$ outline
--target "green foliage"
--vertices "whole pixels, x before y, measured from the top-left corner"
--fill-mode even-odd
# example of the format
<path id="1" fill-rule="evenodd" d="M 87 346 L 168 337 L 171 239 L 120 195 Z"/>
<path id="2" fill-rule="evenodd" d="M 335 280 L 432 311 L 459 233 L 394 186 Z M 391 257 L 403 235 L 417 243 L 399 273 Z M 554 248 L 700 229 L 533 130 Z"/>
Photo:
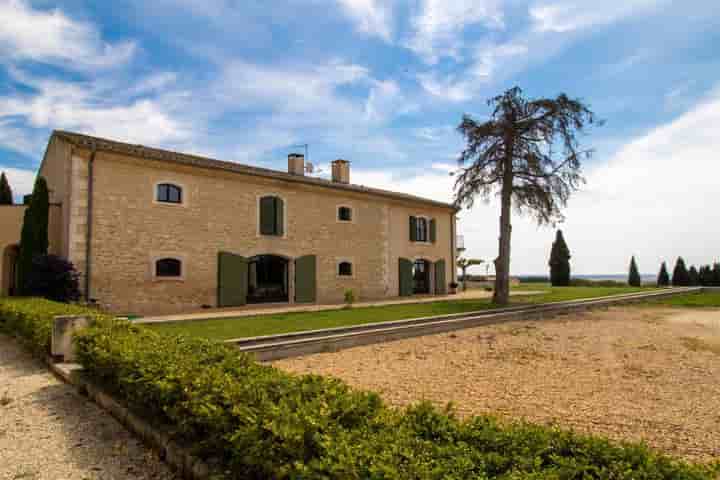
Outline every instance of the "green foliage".
<path id="1" fill-rule="evenodd" d="M 696 286 L 700 285 L 699 278 L 699 273 L 695 266 L 693 264 L 688 272 L 688 281 L 690 286 Z"/>
<path id="2" fill-rule="evenodd" d="M 670 282 L 669 274 L 668 274 L 666 262 L 662 262 L 660 271 L 658 275 L 657 284 L 658 287 L 665 287 L 669 286 Z"/>
<path id="3" fill-rule="evenodd" d="M 353 290 L 351 289 L 346 289 L 344 293 L 344 297 L 345 307 L 348 308 L 352 308 L 352 306 L 356 300 L 355 294 Z"/>
<path id="4" fill-rule="evenodd" d="M 5 172 L 3 171 L 0 175 L 0 205 L 13 205 L 13 195 L 12 190 L 7 179 Z"/>
<path id="5" fill-rule="evenodd" d="M 629 270 L 628 285 L 635 287 L 641 287 L 641 279 L 636 262 L 634 255 L 631 259 Z"/>
<path id="6" fill-rule="evenodd" d="M 575 287 L 623 287 L 626 285 L 624 283 L 619 281 L 613 280 L 595 280 L 580 278 L 572 278 L 570 281 L 570 286 Z"/>
<path id="7" fill-rule="evenodd" d="M 672 286 L 688 286 L 690 282 L 689 275 L 686 265 L 682 257 L 678 257 L 673 273 L 672 280 Z"/>
<path id="8" fill-rule="evenodd" d="M 48 250 L 49 195 L 46 180 L 42 177 L 37 177 L 29 205 L 25 211 L 21 234 L 20 249 L 17 266 L 18 288 L 20 294 L 26 294 L 28 279 L 33 268 L 33 257 L 40 255 L 46 255 Z"/>
<path id="9" fill-rule="evenodd" d="M 570 261 L 571 256 L 561 230 L 557 230 L 556 238 L 552 245 L 549 263 L 550 269 L 550 278 L 552 286 L 570 286 Z"/>
<path id="10" fill-rule="evenodd" d="M 94 309 L 77 305 L 60 303 L 38 298 L 0 297 L 0 331 L 17 337 L 32 351 L 41 355 L 49 354 L 53 319 L 57 315 L 88 315 L 96 319 L 107 318 Z"/>
<path id="11" fill-rule="evenodd" d="M 193 447 L 196 456 L 218 458 L 227 479 L 307 479 L 311 478 L 376 479 L 606 479 L 709 480 L 716 473 L 712 468 L 687 464 L 655 452 L 642 445 L 617 443 L 556 428 L 521 423 L 501 424 L 488 417 L 476 417 L 464 422 L 457 419 L 449 407 L 442 412 L 424 402 L 404 410 L 391 409 L 374 393 L 355 391 L 339 380 L 312 375 L 296 376 L 259 363 L 223 344 L 180 336 L 162 335 L 125 321 L 113 320 L 99 315 L 95 324 L 76 336 L 78 355 L 87 375 L 145 418 L 172 429 L 175 439 Z M 0 316 L 7 326 L 9 318 L 21 318 L 31 325 L 49 325 L 52 315 L 79 308 L 32 298 L 0 302 Z M 36 344 L 47 344 L 49 332 L 28 335 L 41 340 Z"/>
<path id="12" fill-rule="evenodd" d="M 675 295 L 646 302 L 645 303 L 657 305 L 664 305 L 678 307 L 690 307 L 695 308 L 699 307 L 720 308 L 720 291 L 708 291 L 704 292 L 696 292 L 680 295 Z"/>

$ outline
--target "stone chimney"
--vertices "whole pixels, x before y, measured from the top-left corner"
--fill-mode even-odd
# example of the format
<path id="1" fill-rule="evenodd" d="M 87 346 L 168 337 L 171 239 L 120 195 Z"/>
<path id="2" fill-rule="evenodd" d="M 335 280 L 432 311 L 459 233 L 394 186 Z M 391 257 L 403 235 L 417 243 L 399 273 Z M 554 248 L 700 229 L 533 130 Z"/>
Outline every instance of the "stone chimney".
<path id="1" fill-rule="evenodd" d="M 288 155 L 288 173 L 303 176 L 305 173 L 304 154 L 292 153 Z"/>
<path id="2" fill-rule="evenodd" d="M 334 182 L 347 184 L 350 183 L 350 162 L 342 159 L 338 159 L 331 163 L 332 167 L 332 181 Z"/>

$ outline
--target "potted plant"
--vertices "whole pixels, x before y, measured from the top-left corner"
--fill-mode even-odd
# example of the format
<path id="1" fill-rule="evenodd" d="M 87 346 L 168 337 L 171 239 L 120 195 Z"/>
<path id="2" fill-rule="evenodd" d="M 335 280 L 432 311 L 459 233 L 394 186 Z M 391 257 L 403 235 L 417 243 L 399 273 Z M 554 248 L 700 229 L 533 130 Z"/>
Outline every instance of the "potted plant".
<path id="1" fill-rule="evenodd" d="M 450 294 L 455 294 L 457 293 L 457 289 L 459 285 L 457 282 L 451 282 L 449 285 L 450 290 L 449 291 Z"/>

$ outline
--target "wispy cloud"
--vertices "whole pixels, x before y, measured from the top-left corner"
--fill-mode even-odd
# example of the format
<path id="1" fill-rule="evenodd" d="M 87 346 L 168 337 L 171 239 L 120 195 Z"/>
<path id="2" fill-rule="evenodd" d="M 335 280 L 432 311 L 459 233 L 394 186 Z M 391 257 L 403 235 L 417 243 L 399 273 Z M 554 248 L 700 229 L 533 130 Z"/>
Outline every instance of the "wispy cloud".
<path id="1" fill-rule="evenodd" d="M 448 57 L 461 61 L 463 49 L 465 45 L 462 36 L 464 29 L 471 25 L 480 24 L 489 29 L 501 29 L 504 25 L 501 2 L 497 0 L 422 0 L 418 10 L 411 19 L 412 33 L 405 43 L 407 47 L 422 57 L 424 61 L 431 65 L 437 63 L 442 57 Z"/>
<path id="2" fill-rule="evenodd" d="M 639 13 L 645 9 L 655 7 L 664 2 L 663 0 L 632 0 L 599 2 L 590 4 L 575 0 L 560 0 L 546 3 L 540 2 L 530 7 L 529 12 L 533 25 L 534 30 L 542 32 L 565 33 L 610 23 L 627 16 Z"/>
<path id="3" fill-rule="evenodd" d="M 71 69 L 98 68 L 115 66 L 127 62 L 134 54 L 137 45 L 133 42 L 109 43 L 103 41 L 99 32 L 92 24 L 76 21 L 68 17 L 60 9 L 46 10 L 35 9 L 24 0 L 0 0 L 0 55 L 7 60 L 17 61 L 28 60 L 59 65 Z"/>
<path id="4" fill-rule="evenodd" d="M 355 24 L 358 31 L 371 36 L 376 36 L 387 42 L 391 42 L 393 31 L 393 19 L 392 2 L 388 0 L 337 0 L 339 5 L 345 13 Z"/>

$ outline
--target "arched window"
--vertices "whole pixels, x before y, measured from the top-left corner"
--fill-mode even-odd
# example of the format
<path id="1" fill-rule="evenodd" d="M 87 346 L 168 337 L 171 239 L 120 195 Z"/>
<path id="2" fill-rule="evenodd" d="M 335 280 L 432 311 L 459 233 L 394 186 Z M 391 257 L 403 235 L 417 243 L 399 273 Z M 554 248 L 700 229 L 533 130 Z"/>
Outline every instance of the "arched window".
<path id="1" fill-rule="evenodd" d="M 338 207 L 338 219 L 339 221 L 350 222 L 352 221 L 352 208 L 347 206 L 342 206 Z"/>
<path id="2" fill-rule="evenodd" d="M 156 199 L 158 202 L 180 204 L 182 203 L 182 188 L 178 185 L 167 183 L 162 183 L 157 185 Z"/>
<path id="3" fill-rule="evenodd" d="M 263 235 L 284 236 L 284 202 L 279 196 L 265 196 L 260 198 L 259 213 L 260 233 Z"/>
<path id="4" fill-rule="evenodd" d="M 352 263 L 348 261 L 343 261 L 338 264 L 338 275 L 341 276 L 352 276 Z"/>
<path id="5" fill-rule="evenodd" d="M 179 259 L 173 258 L 164 258 L 158 259 L 155 263 L 155 271 L 156 277 L 161 277 L 165 278 L 170 277 L 181 277 L 182 273 L 182 263 Z"/>

